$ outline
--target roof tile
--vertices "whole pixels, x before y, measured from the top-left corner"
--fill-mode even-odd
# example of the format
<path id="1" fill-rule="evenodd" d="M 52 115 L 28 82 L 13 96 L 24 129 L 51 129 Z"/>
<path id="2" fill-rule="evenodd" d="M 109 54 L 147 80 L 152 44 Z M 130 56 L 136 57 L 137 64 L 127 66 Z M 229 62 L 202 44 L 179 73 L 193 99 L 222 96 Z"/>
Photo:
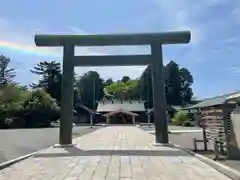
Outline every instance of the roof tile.
<path id="1" fill-rule="evenodd" d="M 107 112 L 116 111 L 120 109 L 124 111 L 137 112 L 143 112 L 145 111 L 145 107 L 143 102 L 133 101 L 131 103 L 128 101 L 124 101 L 121 103 L 120 101 L 116 102 L 116 101 L 112 103 L 112 101 L 108 101 L 110 102 L 100 102 L 98 105 L 97 112 Z"/>

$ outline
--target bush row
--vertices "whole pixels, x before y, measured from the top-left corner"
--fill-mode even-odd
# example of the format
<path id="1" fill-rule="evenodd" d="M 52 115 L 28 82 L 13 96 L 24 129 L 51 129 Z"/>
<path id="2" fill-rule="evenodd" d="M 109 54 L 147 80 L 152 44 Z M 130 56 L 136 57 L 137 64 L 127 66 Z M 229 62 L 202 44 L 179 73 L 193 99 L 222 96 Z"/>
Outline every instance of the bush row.
<path id="1" fill-rule="evenodd" d="M 42 89 L 38 89 L 31 91 L 23 88 L 17 85 L 9 85 L 0 89 L 0 128 L 19 128 L 28 127 L 26 128 L 35 127 L 45 127 L 49 126 L 52 121 L 59 117 L 59 108 L 57 104 L 55 99 L 54 99 L 47 93 Z"/>
<path id="2" fill-rule="evenodd" d="M 192 124 L 188 115 L 188 114 L 183 111 L 178 111 L 180 112 L 177 112 L 171 120 L 173 124 L 178 125 L 188 126 L 192 126 Z"/>

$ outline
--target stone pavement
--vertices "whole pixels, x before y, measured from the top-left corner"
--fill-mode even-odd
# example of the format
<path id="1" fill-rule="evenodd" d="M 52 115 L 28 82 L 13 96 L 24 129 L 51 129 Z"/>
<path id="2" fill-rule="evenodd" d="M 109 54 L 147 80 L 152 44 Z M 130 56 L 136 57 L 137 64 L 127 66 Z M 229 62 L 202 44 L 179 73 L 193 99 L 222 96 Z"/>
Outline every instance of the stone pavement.
<path id="1" fill-rule="evenodd" d="M 190 155 L 186 152 L 170 146 L 152 146 L 155 137 L 134 126 L 110 126 L 98 130 L 78 138 L 74 140 L 76 147 L 66 148 L 49 148 L 40 152 L 36 155 L 11 166 L 0 171 L 0 180 L 121 180 L 194 180 L 230 180 L 230 179 L 208 165 L 202 162 L 195 157 Z"/>

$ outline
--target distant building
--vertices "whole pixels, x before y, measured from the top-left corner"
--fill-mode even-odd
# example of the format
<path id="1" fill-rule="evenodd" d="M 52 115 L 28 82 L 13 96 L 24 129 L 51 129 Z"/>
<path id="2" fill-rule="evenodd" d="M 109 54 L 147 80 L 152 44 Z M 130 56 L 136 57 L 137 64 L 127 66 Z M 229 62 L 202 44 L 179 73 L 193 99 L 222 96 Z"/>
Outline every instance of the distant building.
<path id="1" fill-rule="evenodd" d="M 150 109 L 148 109 L 146 113 L 146 114 L 148 117 L 148 123 L 154 123 L 154 109 L 152 108 Z M 171 116 L 172 110 L 170 114 L 170 110 L 171 109 L 167 108 L 166 113 L 167 121 L 170 122 L 171 120 Z"/>
<path id="2" fill-rule="evenodd" d="M 98 105 L 97 112 L 101 114 L 102 115 L 99 120 L 101 122 L 105 122 L 108 124 L 134 124 L 140 122 L 147 122 L 147 117 L 144 102 L 140 101 L 131 101 L 111 100 L 113 101 L 107 100 L 109 101 L 102 101 L 98 103 Z"/>
<path id="3" fill-rule="evenodd" d="M 195 112 L 199 112 L 199 111 L 204 109 L 207 108 L 219 107 L 222 108 L 228 107 L 230 108 L 235 107 L 237 103 L 234 101 L 230 101 L 227 99 L 234 99 L 234 96 L 237 96 L 240 92 L 240 91 L 239 91 L 231 93 L 227 94 L 226 94 L 219 96 L 214 97 L 205 99 L 198 103 L 197 104 L 182 108 L 184 109 L 182 110 L 195 110 Z"/>
<path id="4" fill-rule="evenodd" d="M 98 115 L 97 112 L 93 111 L 95 110 L 90 109 L 82 104 L 80 103 L 76 103 L 74 108 L 75 110 L 75 123 L 90 123 L 91 119 L 91 118 L 95 119 L 94 117 Z"/>
<path id="5" fill-rule="evenodd" d="M 204 119 L 204 122 L 207 118 L 203 118 L 205 117 L 203 116 L 207 116 L 209 110 L 213 111 L 216 110 L 222 110 L 226 115 L 226 117 L 236 108 L 238 104 L 234 99 L 238 97 L 240 93 L 240 91 L 239 91 L 219 96 L 214 97 L 205 99 L 198 103 L 194 105 L 183 108 L 183 110 L 187 110 L 189 113 L 194 115 L 196 117 L 194 118 L 197 124 L 201 124 L 201 121 Z"/>

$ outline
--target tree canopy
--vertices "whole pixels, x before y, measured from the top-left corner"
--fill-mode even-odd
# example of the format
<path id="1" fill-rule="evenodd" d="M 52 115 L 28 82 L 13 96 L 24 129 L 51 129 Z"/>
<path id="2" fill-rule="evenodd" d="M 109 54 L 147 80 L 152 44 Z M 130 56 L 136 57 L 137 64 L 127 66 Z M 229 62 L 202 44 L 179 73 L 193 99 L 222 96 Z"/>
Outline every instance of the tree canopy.
<path id="1" fill-rule="evenodd" d="M 178 64 L 173 61 L 171 61 L 165 66 L 163 66 L 163 70 L 165 83 L 165 90 L 166 100 L 167 104 L 172 105 L 179 105 L 184 104 L 190 102 L 193 95 L 192 91 L 191 86 L 193 83 L 193 78 L 190 72 L 185 68 L 180 68 Z M 151 68 L 152 67 L 148 66 L 143 73 L 139 81 L 142 94 L 144 100 L 147 100 L 149 103 L 149 105 L 151 108 L 153 104 L 152 99 L 153 98 L 152 91 L 152 87 Z"/>
<path id="2" fill-rule="evenodd" d="M 0 55 L 0 86 L 2 87 L 10 83 L 13 83 L 13 79 L 16 75 L 15 69 L 11 68 L 9 68 L 9 64 L 11 60 L 10 58 L 3 55 Z"/>
<path id="3" fill-rule="evenodd" d="M 100 78 L 100 75 L 95 71 L 89 71 L 82 76 L 77 78 L 77 85 L 76 89 L 80 97 L 80 99 L 82 103 L 90 108 L 95 109 L 96 107 L 96 102 L 101 100 L 103 98 L 104 94 L 104 80 Z"/>
<path id="4" fill-rule="evenodd" d="M 58 63 L 55 61 L 51 61 L 49 62 L 45 61 L 41 61 L 32 69 L 30 71 L 35 74 L 40 75 L 40 79 L 38 83 L 39 84 L 32 84 L 31 87 L 35 89 L 37 88 L 41 88 L 45 89 L 47 93 L 48 93 L 59 102 L 60 102 L 61 98 L 61 84 L 62 80 L 61 67 L 60 63 Z"/>
<path id="5" fill-rule="evenodd" d="M 140 95 L 138 89 L 138 80 L 130 80 L 130 79 L 127 81 L 121 81 L 115 82 L 105 87 L 107 91 L 108 92 L 113 95 L 115 95 L 115 98 L 120 99 L 139 99 L 140 97 Z"/>
<path id="6" fill-rule="evenodd" d="M 51 121 L 56 119 L 59 115 L 61 96 L 62 72 L 60 63 L 55 61 L 41 61 L 29 71 L 39 76 L 39 81 L 30 85 L 31 89 L 14 82 L 14 77 L 16 76 L 15 69 L 9 68 L 9 64 L 11 63 L 11 59 L 3 55 L 0 55 L 0 128 L 7 124 L 9 128 L 10 124 L 14 124 L 14 121 L 9 121 L 9 117 L 17 117 L 22 118 L 21 123 L 24 127 L 48 126 Z M 75 74 L 74 81 L 74 104 L 81 103 L 91 109 L 97 109 L 97 102 L 105 98 L 110 99 L 135 100 L 143 100 L 147 102 L 150 109 L 153 105 L 152 98 L 152 73 L 151 68 L 149 65 L 138 79 L 133 79 L 125 75 L 120 79 L 115 81 L 111 78 L 104 81 L 96 71 L 89 71 L 81 76 Z M 165 92 L 167 104 L 172 105 L 179 105 L 187 103 L 191 101 L 193 94 L 191 87 L 194 81 L 192 76 L 188 69 L 181 67 L 174 61 L 170 61 L 163 69 L 165 85 Z M 6 118 L 8 119 L 6 124 Z"/>

